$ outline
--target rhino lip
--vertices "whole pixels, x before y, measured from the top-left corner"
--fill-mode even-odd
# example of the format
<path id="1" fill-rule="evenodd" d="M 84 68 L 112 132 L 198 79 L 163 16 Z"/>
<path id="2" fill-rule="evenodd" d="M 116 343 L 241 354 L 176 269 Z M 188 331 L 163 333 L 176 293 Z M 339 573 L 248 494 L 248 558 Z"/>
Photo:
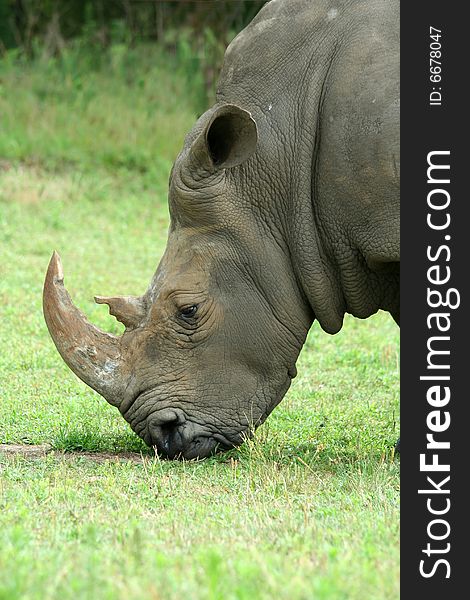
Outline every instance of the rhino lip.
<path id="1" fill-rule="evenodd" d="M 213 437 L 216 442 L 217 442 L 218 448 L 222 451 L 226 451 L 232 448 L 236 447 L 237 444 L 234 443 L 228 440 L 229 439 L 222 434 L 214 434 Z"/>
<path id="2" fill-rule="evenodd" d="M 121 405 L 121 412 L 137 435 L 142 438 L 147 445 L 154 448 L 159 456 L 171 459 L 188 459 L 205 458 L 220 452 L 224 452 L 240 445 L 244 440 L 239 432 L 223 433 L 215 427 L 194 419 L 180 408 L 163 407 L 149 414 L 135 419 L 135 405 L 142 405 L 142 400 L 146 400 L 155 396 L 155 388 L 140 390 L 140 391 L 127 400 L 126 404 Z"/>
<path id="3" fill-rule="evenodd" d="M 207 458 L 221 451 L 225 451 L 232 447 L 224 443 L 217 441 L 216 436 L 204 436 L 200 435 L 188 441 L 181 446 L 176 445 L 168 438 L 159 441 L 153 446 L 159 456 L 170 459 L 174 459 L 195 460 Z"/>
<path id="4" fill-rule="evenodd" d="M 159 456 L 171 459 L 202 459 L 221 451 L 225 451 L 236 446 L 223 433 L 209 431 L 206 426 L 201 425 L 188 419 L 186 415 L 179 410 L 163 409 L 147 420 L 143 430 L 138 433 L 148 445 L 153 447 Z"/>

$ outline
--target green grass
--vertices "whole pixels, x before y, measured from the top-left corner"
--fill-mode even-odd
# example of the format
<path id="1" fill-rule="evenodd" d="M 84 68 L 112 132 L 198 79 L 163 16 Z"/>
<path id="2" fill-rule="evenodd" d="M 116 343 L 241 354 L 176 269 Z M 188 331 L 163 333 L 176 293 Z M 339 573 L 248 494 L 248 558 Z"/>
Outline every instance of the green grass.
<path id="1" fill-rule="evenodd" d="M 50 62 L 15 66 L 11 58 L 0 65 L 0 443 L 51 444 L 56 450 L 44 458 L 0 455 L 0 599 L 204 599 L 287 598 L 291 600 L 394 599 L 399 597 L 399 461 L 391 451 L 398 434 L 398 330 L 388 315 L 380 314 L 364 322 L 347 317 L 342 333 L 330 337 L 314 326 L 299 360 L 299 375 L 285 399 L 249 444 L 202 462 L 160 462 L 131 431 L 119 414 L 71 374 L 56 352 L 43 321 L 40 301 L 43 278 L 52 249 L 61 251 L 69 292 L 93 322 L 117 334 L 121 326 L 92 300 L 93 294 L 143 293 L 164 249 L 168 221 L 166 193 L 170 164 L 196 116 L 189 89 L 176 69 L 165 68 L 164 57 L 135 52 L 132 70 L 122 56 L 112 69 L 93 69 L 77 60 L 72 66 Z M 143 452 L 143 461 L 92 460 L 80 450 L 123 453 Z"/>

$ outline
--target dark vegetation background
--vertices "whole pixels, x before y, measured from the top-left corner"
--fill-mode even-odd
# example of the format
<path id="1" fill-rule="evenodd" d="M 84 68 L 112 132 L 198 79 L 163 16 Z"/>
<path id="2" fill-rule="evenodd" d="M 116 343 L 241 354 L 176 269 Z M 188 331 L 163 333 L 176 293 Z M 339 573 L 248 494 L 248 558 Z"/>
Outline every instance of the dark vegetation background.
<path id="1" fill-rule="evenodd" d="M 225 49 L 229 42 L 258 12 L 266 0 L 0 0 L 0 53 L 16 48 L 18 59 L 27 59 L 61 57 L 66 49 L 74 48 L 87 55 L 89 66 L 99 69 L 106 65 L 111 46 L 124 44 L 130 49 L 141 43 L 156 45 L 168 55 L 169 60 L 176 60 L 199 85 L 201 108 L 208 103 L 213 95 L 218 72 Z"/>

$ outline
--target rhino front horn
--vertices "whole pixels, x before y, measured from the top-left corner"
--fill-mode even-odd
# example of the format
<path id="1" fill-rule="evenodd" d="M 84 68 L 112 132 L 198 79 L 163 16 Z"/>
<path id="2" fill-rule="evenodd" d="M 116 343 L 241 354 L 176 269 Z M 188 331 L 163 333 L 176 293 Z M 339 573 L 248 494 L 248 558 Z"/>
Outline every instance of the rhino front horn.
<path id="1" fill-rule="evenodd" d="M 74 373 L 83 381 L 115 406 L 119 405 L 125 385 L 125 378 L 123 374 L 123 362 L 120 349 L 120 338 L 106 333 L 91 324 L 73 303 L 64 285 L 64 278 L 61 260 L 57 252 L 53 252 L 45 279 L 43 294 L 43 308 L 45 320 L 51 336 L 62 358 Z"/>

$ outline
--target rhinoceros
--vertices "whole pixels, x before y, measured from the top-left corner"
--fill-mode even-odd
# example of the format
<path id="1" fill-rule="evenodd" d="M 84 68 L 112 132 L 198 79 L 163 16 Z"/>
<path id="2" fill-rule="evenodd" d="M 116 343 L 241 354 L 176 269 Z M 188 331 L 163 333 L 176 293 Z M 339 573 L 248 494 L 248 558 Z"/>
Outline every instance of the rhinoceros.
<path id="1" fill-rule="evenodd" d="M 271 0 L 230 44 L 226 52 L 214 104 L 201 116 L 187 136 L 170 174 L 169 193 L 170 225 L 166 250 L 147 290 L 142 296 L 97 297 L 126 328 L 121 336 L 110 335 L 93 326 L 73 304 L 65 288 L 60 257 L 54 252 L 46 276 L 43 301 L 46 323 L 60 355 L 75 374 L 119 410 L 136 434 L 165 457 L 201 458 L 235 446 L 261 424 L 282 399 L 296 374 L 296 360 L 315 318 L 326 333 L 334 334 L 341 329 L 345 312 L 364 319 L 382 308 L 399 321 L 399 0 Z"/>

